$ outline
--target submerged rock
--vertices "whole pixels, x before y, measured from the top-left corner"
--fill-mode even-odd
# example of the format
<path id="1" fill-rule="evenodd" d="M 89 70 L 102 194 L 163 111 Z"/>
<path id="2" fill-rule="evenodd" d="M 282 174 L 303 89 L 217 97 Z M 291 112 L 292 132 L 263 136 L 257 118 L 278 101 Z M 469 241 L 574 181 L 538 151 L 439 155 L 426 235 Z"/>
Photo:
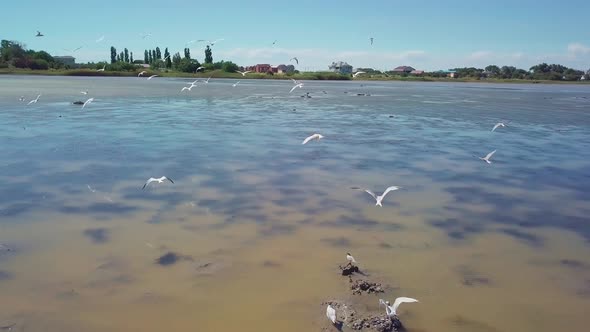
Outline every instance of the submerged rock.
<path id="1" fill-rule="evenodd" d="M 340 268 L 342 271 L 342 275 L 345 276 L 349 276 L 356 272 L 356 273 L 360 273 L 360 271 L 358 267 L 353 265 L 348 265 L 344 267 L 340 267 Z"/>
<path id="2" fill-rule="evenodd" d="M 370 282 L 366 280 L 360 279 L 354 281 L 350 280 L 351 284 L 351 289 L 353 294 L 356 295 L 360 295 L 364 292 L 369 294 L 376 293 L 383 293 L 384 291 L 382 286 L 380 283 Z"/>
<path id="3" fill-rule="evenodd" d="M 322 305 L 331 305 L 336 311 L 337 319 L 345 326 L 353 330 L 368 330 L 382 332 L 402 331 L 403 327 L 397 316 L 388 317 L 385 313 L 373 314 L 360 314 L 349 304 L 337 301 L 327 301 L 322 303 Z"/>
<path id="4" fill-rule="evenodd" d="M 82 101 L 74 101 L 73 104 L 76 105 L 82 105 L 85 103 Z"/>
<path id="5" fill-rule="evenodd" d="M 156 263 L 160 265 L 165 266 L 172 265 L 176 263 L 180 260 L 190 260 L 192 259 L 188 256 L 184 256 L 177 254 L 173 252 L 169 252 L 156 259 Z"/>

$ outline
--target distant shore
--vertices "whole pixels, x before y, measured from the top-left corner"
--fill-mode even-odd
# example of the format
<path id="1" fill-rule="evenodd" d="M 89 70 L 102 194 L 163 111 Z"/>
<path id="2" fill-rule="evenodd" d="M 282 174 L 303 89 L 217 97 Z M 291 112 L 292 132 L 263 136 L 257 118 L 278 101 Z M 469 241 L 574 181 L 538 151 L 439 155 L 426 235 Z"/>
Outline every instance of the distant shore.
<path id="1" fill-rule="evenodd" d="M 442 78 L 423 76 L 385 76 L 381 75 L 373 77 L 366 75 L 362 77 L 354 78 L 350 76 L 329 72 L 308 72 L 285 75 L 272 75 L 257 73 L 249 73 L 245 77 L 238 73 L 230 73 L 219 70 L 201 73 L 187 73 L 175 71 L 163 71 L 146 69 L 145 77 L 152 75 L 157 75 L 161 77 L 196 78 L 220 78 L 245 79 L 306 80 L 324 80 L 339 81 L 343 80 L 354 81 L 395 81 L 418 82 L 447 82 L 470 83 L 503 83 L 526 84 L 579 84 L 581 85 L 590 84 L 590 81 L 567 81 L 545 80 L 505 79 L 487 79 L 459 78 Z M 139 72 L 117 71 L 106 71 L 100 72 L 90 69 L 48 70 L 36 70 L 11 68 L 9 69 L 4 68 L 0 70 L 0 75 L 28 75 L 51 76 L 71 76 L 94 77 L 136 77 Z"/>

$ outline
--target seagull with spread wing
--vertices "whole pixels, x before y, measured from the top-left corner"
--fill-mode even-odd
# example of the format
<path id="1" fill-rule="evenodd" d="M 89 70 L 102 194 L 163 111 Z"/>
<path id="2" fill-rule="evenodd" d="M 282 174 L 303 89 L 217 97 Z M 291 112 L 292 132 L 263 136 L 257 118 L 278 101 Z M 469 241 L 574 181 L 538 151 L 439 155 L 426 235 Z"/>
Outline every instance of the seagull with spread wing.
<path id="1" fill-rule="evenodd" d="M 323 138 L 324 138 L 324 136 L 318 133 L 316 133 L 304 139 L 304 142 L 303 140 L 302 145 L 304 145 L 308 143 L 309 141 L 314 140 L 314 139 L 318 141 Z"/>
<path id="2" fill-rule="evenodd" d="M 387 194 L 392 191 L 396 191 L 402 188 L 398 186 L 390 186 L 385 190 L 383 194 L 379 196 L 367 189 L 359 188 L 352 188 L 354 189 L 363 190 L 370 195 L 376 200 L 376 206 L 381 206 L 382 208 L 382 201 Z"/>
<path id="3" fill-rule="evenodd" d="M 400 297 L 396 298 L 393 305 L 391 307 L 389 301 L 385 301 L 381 299 L 379 299 L 379 304 L 385 306 L 387 316 L 390 317 L 397 316 L 397 310 L 402 303 L 414 303 L 419 302 L 419 301 L 413 298 L 405 297 Z"/>
<path id="4" fill-rule="evenodd" d="M 157 178 L 150 177 L 146 182 L 142 188 L 143 189 L 145 189 L 149 184 L 153 182 L 162 183 L 166 180 L 167 180 L 174 184 L 173 180 L 165 176 L 161 176 L 163 177 Z"/>

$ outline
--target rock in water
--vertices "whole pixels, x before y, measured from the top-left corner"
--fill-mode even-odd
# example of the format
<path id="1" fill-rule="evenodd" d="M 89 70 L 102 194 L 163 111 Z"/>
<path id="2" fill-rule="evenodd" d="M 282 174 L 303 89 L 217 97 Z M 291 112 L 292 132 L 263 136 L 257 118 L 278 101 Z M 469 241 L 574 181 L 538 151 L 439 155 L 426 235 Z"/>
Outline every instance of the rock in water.
<path id="1" fill-rule="evenodd" d="M 360 280 L 351 281 L 351 289 L 353 294 L 355 295 L 359 295 L 363 293 L 364 292 L 369 294 L 374 293 L 382 293 L 384 292 L 383 288 L 380 283 L 368 282 L 370 281 L 360 279 Z"/>
<path id="2" fill-rule="evenodd" d="M 360 273 L 360 271 L 358 267 L 353 265 L 348 265 L 344 267 L 340 267 L 342 271 L 342 275 L 345 276 L 349 276 L 356 272 L 356 273 Z"/>
<path id="3" fill-rule="evenodd" d="M 85 103 L 82 101 L 74 101 L 73 104 L 76 105 L 82 105 Z"/>

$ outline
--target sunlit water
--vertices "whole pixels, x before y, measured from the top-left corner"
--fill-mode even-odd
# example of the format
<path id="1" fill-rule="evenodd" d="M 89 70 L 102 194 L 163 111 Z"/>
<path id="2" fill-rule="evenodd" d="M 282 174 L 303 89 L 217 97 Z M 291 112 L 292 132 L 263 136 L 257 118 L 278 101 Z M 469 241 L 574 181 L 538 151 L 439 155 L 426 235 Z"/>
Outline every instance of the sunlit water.
<path id="1" fill-rule="evenodd" d="M 289 95 L 291 81 L 244 80 L 234 89 L 232 80 L 212 80 L 188 93 L 179 91 L 189 79 L 0 77 L 0 243 L 14 249 L 0 253 L 0 326 L 16 322 L 15 331 L 318 331 L 329 326 L 322 300 L 346 299 L 378 313 L 378 297 L 415 296 L 421 303 L 401 306 L 400 317 L 409 331 L 587 331 L 590 292 L 590 86 L 411 83 L 309 82 Z M 385 295 L 350 296 L 347 279 L 338 275 L 349 250 L 372 278 L 390 285 Z M 350 186 L 367 187 L 379 192 L 394 184 L 404 188 L 386 196 L 383 208 L 375 207 L 372 197 Z M 176 181 L 141 189 L 147 177 L 164 175 Z M 318 131 L 326 139 L 301 146 L 301 140 Z M 179 258 L 160 266 L 155 260 L 171 251 Z M 475 158 L 496 149 L 491 166 Z M 72 101 L 96 98 L 83 110 Z M 510 121 L 507 127 L 489 132 L 499 120 Z M 26 106 L 40 92 L 39 103 Z M 299 97 L 309 91 L 312 98 Z"/>

